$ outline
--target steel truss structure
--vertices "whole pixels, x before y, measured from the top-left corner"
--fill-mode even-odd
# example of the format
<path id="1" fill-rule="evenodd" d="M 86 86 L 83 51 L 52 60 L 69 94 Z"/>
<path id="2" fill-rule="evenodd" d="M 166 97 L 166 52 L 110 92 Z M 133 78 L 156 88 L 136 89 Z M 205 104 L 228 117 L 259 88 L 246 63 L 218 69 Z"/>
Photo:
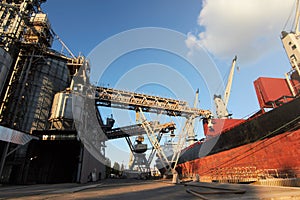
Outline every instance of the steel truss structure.
<path id="1" fill-rule="evenodd" d="M 110 88 L 100 87 L 95 87 L 96 95 L 96 106 L 102 106 L 111 107 L 123 109 L 139 111 L 140 108 L 144 112 L 148 112 L 167 115 L 172 116 L 188 117 L 192 115 L 199 117 L 209 118 L 213 116 L 211 112 L 212 111 L 195 108 L 191 108 L 186 101 L 174 100 L 175 99 L 166 98 L 155 96 L 132 92 L 122 90 L 118 90 Z"/>
<path id="2" fill-rule="evenodd" d="M 189 107 L 188 102 L 155 96 L 115 89 L 103 87 L 97 87 L 94 89 L 95 93 L 96 106 L 102 106 L 123 109 L 132 110 L 136 112 L 138 117 L 137 121 L 140 121 L 142 127 L 145 130 L 139 133 L 146 134 L 153 147 L 150 155 L 147 160 L 145 154 L 139 154 L 133 153 L 134 158 L 131 164 L 139 166 L 138 168 L 142 169 L 142 167 L 150 169 L 150 164 L 156 152 L 167 171 L 171 171 L 173 175 L 177 175 L 175 168 L 176 168 L 180 153 L 185 144 L 187 135 L 190 137 L 192 131 L 194 131 L 194 118 L 201 117 L 209 119 L 212 117 L 212 111 Z M 186 117 L 185 125 L 179 134 L 179 139 L 176 150 L 171 159 L 166 156 L 160 145 L 160 141 L 162 133 L 157 131 L 145 117 L 144 112 L 147 112 L 161 114 L 172 116 Z M 131 142 L 129 137 L 125 136 L 131 151 L 133 151 Z M 140 126 L 138 126 L 139 130 Z"/>

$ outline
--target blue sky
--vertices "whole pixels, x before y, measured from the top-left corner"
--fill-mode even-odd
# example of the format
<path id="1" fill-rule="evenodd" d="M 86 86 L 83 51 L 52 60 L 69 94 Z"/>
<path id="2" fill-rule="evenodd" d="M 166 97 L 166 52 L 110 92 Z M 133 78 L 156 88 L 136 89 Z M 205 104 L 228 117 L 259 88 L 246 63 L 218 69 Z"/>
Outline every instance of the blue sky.
<path id="1" fill-rule="evenodd" d="M 185 33 L 192 31 L 196 28 L 197 22 L 196 20 L 201 8 L 201 0 L 189 0 L 184 2 L 179 0 L 168 0 L 164 1 L 158 0 L 132 0 L 128 1 L 116 0 L 91 0 L 83 2 L 78 0 L 70 1 L 48 0 L 43 6 L 44 11 L 48 14 L 53 28 L 74 53 L 82 52 L 85 56 L 100 42 L 120 32 L 134 28 L 151 26 L 168 28 Z"/>
<path id="2" fill-rule="evenodd" d="M 243 117 L 256 110 L 258 107 L 252 83 L 258 76 L 281 76 L 290 68 L 280 41 L 279 35 L 289 14 L 293 0 L 283 3 L 279 0 L 272 1 L 268 0 L 264 1 L 262 6 L 259 0 L 251 1 L 245 0 L 241 1 L 231 0 L 225 2 L 221 0 L 211 1 L 206 1 L 205 14 L 203 11 L 201 20 L 199 15 L 202 10 L 203 2 L 199 0 L 182 1 L 178 0 L 154 0 L 150 1 L 142 0 L 126 0 L 122 1 L 112 0 L 90 0 L 84 3 L 78 0 L 68 1 L 51 0 L 43 4 L 43 11 L 47 13 L 53 28 L 76 56 L 80 53 L 86 56 L 100 43 L 120 32 L 141 27 L 161 27 L 181 32 L 182 34 L 195 36 L 199 40 L 199 34 L 205 34 L 214 40 L 202 40 L 220 71 L 221 75 L 225 77 L 228 73 L 232 58 L 237 54 L 240 72 L 235 74 L 231 97 L 228 109 L 238 117 Z M 121 64 L 127 63 L 129 69 L 131 64 L 136 65 L 151 62 L 162 62 L 163 56 L 156 54 L 159 58 L 150 60 L 155 56 L 151 55 L 138 57 L 140 61 L 129 63 L 134 59 L 129 58 Z M 237 11 L 225 7 L 233 8 L 237 4 Z M 223 44 L 222 41 L 229 41 L 229 44 Z M 254 43 L 261 43 L 260 47 Z M 225 48 L 225 53 L 220 52 Z M 213 32 L 214 28 L 219 30 Z M 266 5 L 270 8 L 265 9 Z"/>
<path id="3" fill-rule="evenodd" d="M 115 35 L 134 28 L 151 27 L 165 28 L 179 32 L 186 36 L 186 42 L 190 55 L 194 55 L 198 50 L 197 45 L 203 46 L 219 71 L 221 77 L 225 77 L 229 71 L 232 58 L 237 54 L 238 58 L 237 66 L 241 69 L 234 76 L 231 96 L 228 108 L 235 118 L 241 118 L 259 109 L 253 85 L 253 81 L 260 76 L 277 77 L 283 77 L 290 67 L 280 40 L 280 33 L 291 11 L 294 1 L 270 0 L 230 0 L 226 1 L 220 0 L 186 0 L 108 0 L 70 1 L 49 0 L 42 7 L 45 13 L 47 13 L 54 30 L 72 51 L 76 55 L 81 54 L 88 56 L 97 45 Z M 183 75 L 194 91 L 200 87 L 200 108 L 212 109 L 211 98 L 206 91 L 204 81 L 189 67 L 189 63 L 175 55 L 163 51 L 147 49 L 148 50 L 132 52 L 122 56 L 111 64 L 111 68 L 107 72 L 107 76 L 100 80 L 100 84 L 114 86 L 123 75 L 134 68 L 151 63 L 164 65 Z M 137 91 L 175 98 L 179 96 L 166 87 L 162 87 L 157 84 L 147 84 L 139 87 Z M 186 100 L 190 103 L 193 102 L 193 94 Z M 134 123 L 126 119 L 123 123 Z"/>

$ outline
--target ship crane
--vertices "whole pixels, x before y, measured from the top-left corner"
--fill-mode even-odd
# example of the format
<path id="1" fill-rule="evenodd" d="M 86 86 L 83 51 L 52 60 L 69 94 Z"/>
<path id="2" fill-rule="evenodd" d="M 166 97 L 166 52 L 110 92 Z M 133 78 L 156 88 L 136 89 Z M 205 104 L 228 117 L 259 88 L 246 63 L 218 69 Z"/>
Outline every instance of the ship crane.
<path id="1" fill-rule="evenodd" d="M 224 119 L 229 117 L 230 115 L 228 112 L 227 107 L 230 95 L 232 83 L 234 73 L 234 69 L 236 64 L 237 57 L 236 55 L 232 61 L 232 63 L 230 71 L 228 78 L 228 80 L 224 94 L 223 99 L 222 99 L 221 95 L 214 95 L 214 100 L 216 108 L 216 113 L 218 118 Z"/>
<path id="2" fill-rule="evenodd" d="M 194 126 L 196 118 L 192 118 L 194 119 L 188 119 L 186 123 L 190 123 L 189 128 L 187 131 L 187 141 L 189 145 L 191 145 L 196 141 L 197 141 L 194 129 Z M 196 108 L 197 108 L 198 103 L 199 99 L 199 89 L 197 89 L 194 101 L 193 107 Z"/>
<path id="3" fill-rule="evenodd" d="M 297 84 L 296 86 L 295 83 L 290 80 L 289 76 L 291 76 L 300 81 L 300 68 L 299 70 L 300 64 L 300 52 L 299 47 L 300 49 L 299 34 L 299 19 L 300 15 L 299 10 L 299 0 L 297 0 L 296 10 L 294 23 L 293 30 L 288 33 L 289 32 L 283 31 L 282 30 L 281 36 L 281 40 L 289 60 L 292 67 L 291 71 L 285 74 L 286 80 L 293 96 L 297 96 L 297 90 L 294 88 L 297 88 Z"/>

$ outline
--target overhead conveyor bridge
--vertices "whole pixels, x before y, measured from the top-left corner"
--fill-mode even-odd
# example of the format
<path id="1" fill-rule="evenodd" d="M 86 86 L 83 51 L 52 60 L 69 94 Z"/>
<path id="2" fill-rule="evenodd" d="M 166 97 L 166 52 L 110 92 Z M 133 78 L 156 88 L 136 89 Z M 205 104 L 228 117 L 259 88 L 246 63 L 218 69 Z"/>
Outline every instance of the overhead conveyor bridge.
<path id="1" fill-rule="evenodd" d="M 100 106 L 111 107 L 130 110 L 134 110 L 138 112 L 140 108 L 144 112 L 148 112 L 167 115 L 170 116 L 179 116 L 187 118 L 191 116 L 198 117 L 210 118 L 213 114 L 208 110 L 204 110 L 196 108 L 191 108 L 186 101 L 176 100 L 172 99 L 138 93 L 121 90 L 111 89 L 113 88 L 100 87 L 96 87 L 96 106 Z"/>
<path id="2" fill-rule="evenodd" d="M 145 130 L 142 125 L 143 124 L 134 124 L 136 125 L 123 126 L 125 127 L 118 128 L 114 128 L 110 130 L 105 131 L 105 133 L 108 139 L 115 139 L 127 137 L 142 135 L 146 135 L 147 134 Z M 154 132 L 157 132 L 166 133 L 175 129 L 175 123 L 169 122 L 171 123 L 159 124 L 159 122 L 149 122 Z"/>
<path id="3" fill-rule="evenodd" d="M 184 145 L 186 136 L 189 132 L 193 132 L 193 127 L 189 127 L 192 125 L 195 118 L 200 117 L 210 119 L 212 115 L 211 111 L 195 108 L 191 108 L 186 101 L 177 100 L 150 95 L 103 87 L 95 87 L 95 102 L 96 106 L 102 106 L 123 109 L 135 111 L 138 124 L 121 128 L 105 130 L 106 136 L 110 139 L 125 137 L 129 145 L 134 157 L 131 167 L 133 169 L 133 165 L 137 165 L 141 170 L 143 165 L 145 170 L 150 170 L 150 165 L 156 151 L 167 171 L 170 170 L 175 174 L 177 170 L 175 170 L 180 152 Z M 178 144 L 176 152 L 171 161 L 167 158 L 160 145 L 160 140 L 163 134 L 170 131 L 174 132 L 175 124 L 171 125 L 173 123 L 167 123 L 159 126 L 147 121 L 143 113 L 147 112 L 165 115 L 177 117 L 185 117 L 186 119 L 185 125 L 178 136 L 180 142 Z M 134 153 L 134 147 L 129 137 L 136 135 L 143 135 L 146 134 L 153 147 L 149 157 L 147 160 L 144 154 Z M 174 168 L 168 170 L 166 166 L 171 166 L 171 163 L 174 163 Z M 164 127 L 168 129 L 164 130 L 158 127 Z M 102 117 L 99 113 L 98 117 Z"/>

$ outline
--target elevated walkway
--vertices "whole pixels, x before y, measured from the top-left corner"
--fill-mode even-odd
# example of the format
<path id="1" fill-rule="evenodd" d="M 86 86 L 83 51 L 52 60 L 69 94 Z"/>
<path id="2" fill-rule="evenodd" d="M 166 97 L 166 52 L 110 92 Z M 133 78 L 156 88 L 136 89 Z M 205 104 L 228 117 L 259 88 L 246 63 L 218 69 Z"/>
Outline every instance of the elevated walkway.
<path id="1" fill-rule="evenodd" d="M 190 117 L 192 114 L 196 117 L 203 117 L 208 118 L 212 116 L 212 114 L 209 110 L 205 110 L 196 108 L 191 108 L 186 101 L 177 100 L 155 96 L 138 93 L 121 90 L 118 90 L 110 88 L 100 87 L 96 87 L 96 106 L 101 106 L 117 108 L 138 111 L 140 107 L 143 112 L 148 112 L 173 116 Z"/>

